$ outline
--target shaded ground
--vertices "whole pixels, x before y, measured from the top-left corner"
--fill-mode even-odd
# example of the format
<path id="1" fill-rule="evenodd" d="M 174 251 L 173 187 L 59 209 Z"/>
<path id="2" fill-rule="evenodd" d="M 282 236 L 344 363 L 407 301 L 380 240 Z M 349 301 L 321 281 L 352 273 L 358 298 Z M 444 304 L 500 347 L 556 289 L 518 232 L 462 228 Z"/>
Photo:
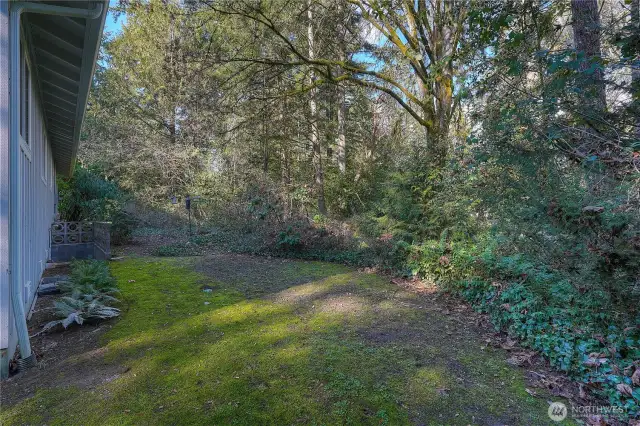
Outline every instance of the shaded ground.
<path id="1" fill-rule="evenodd" d="M 122 293 L 124 317 L 97 330 L 78 329 L 95 340 L 86 347 L 78 344 L 66 360 L 57 360 L 11 380 L 3 386 L 1 424 L 390 424 L 441 424 L 534 425 L 549 424 L 546 400 L 558 400 L 541 389 L 527 389 L 526 371 L 508 363 L 508 352 L 488 345 L 478 324 L 482 319 L 462 305 L 444 307 L 431 296 L 405 290 L 378 275 L 362 273 L 340 265 L 227 255 L 175 259 L 135 258 L 111 263 Z"/>
<path id="2" fill-rule="evenodd" d="M 99 385 L 120 371 L 121 367 L 107 363 L 95 362 L 104 351 L 101 344 L 101 339 L 105 332 L 109 330 L 114 322 L 107 322 L 97 325 L 86 325 L 82 327 L 73 327 L 68 330 L 58 332 L 39 334 L 45 324 L 57 318 L 53 316 L 51 306 L 57 295 L 39 296 L 34 313 L 29 323 L 32 349 L 38 359 L 38 367 L 27 374 L 21 374 L 11 378 L 6 382 L 0 384 L 0 395 L 3 408 L 25 398 L 33 396 L 37 389 L 59 386 L 78 386 L 86 388 Z"/>
<path id="3" fill-rule="evenodd" d="M 189 236 L 188 232 L 181 232 L 173 229 L 147 228 L 138 228 L 133 232 L 127 245 L 121 246 L 112 246 L 112 256 L 117 257 L 123 255 L 146 256 L 152 256 L 154 251 L 159 247 L 168 244 L 174 243 L 179 241 L 184 242 L 188 241 Z"/>

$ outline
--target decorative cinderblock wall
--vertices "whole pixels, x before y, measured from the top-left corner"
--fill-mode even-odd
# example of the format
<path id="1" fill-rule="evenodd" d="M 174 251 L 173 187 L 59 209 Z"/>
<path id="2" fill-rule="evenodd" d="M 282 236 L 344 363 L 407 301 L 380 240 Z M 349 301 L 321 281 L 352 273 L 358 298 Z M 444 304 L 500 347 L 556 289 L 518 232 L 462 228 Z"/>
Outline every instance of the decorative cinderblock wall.
<path id="1" fill-rule="evenodd" d="M 79 222 L 54 222 L 51 228 L 51 262 L 66 262 L 75 259 L 90 259 L 107 260 L 111 257 L 110 248 L 110 222 L 96 222 L 83 221 Z"/>

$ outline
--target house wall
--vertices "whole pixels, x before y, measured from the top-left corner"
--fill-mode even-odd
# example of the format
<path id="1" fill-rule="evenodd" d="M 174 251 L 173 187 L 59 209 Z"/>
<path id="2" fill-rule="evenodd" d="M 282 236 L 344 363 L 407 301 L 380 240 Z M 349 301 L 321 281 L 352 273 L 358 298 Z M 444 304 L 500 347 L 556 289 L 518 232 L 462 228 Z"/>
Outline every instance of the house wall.
<path id="1" fill-rule="evenodd" d="M 9 82 L 8 78 L 9 70 L 9 29 L 8 2 L 0 1 L 0 378 L 8 375 L 9 319 L 10 302 L 9 293 L 9 247 L 9 166 Z"/>
<path id="2" fill-rule="evenodd" d="M 23 283 L 21 296 L 25 307 L 25 313 L 29 315 L 36 298 L 37 288 L 42 274 L 50 255 L 50 226 L 55 218 L 56 211 L 57 189 L 55 181 L 55 167 L 46 131 L 36 74 L 30 64 L 27 41 L 23 39 L 23 51 L 22 60 L 28 70 L 30 78 L 25 78 L 21 70 L 20 84 L 28 101 L 16 106 L 11 106 L 12 111 L 18 111 L 22 114 L 27 114 L 28 119 L 22 127 L 29 130 L 20 132 L 20 167 L 22 207 L 22 236 L 19 249 L 23 255 L 21 263 Z M 9 176 L 8 172 L 9 142 L 8 130 L 9 114 L 0 109 L 0 116 L 6 116 L 7 122 L 3 120 L 2 135 L 6 134 L 6 140 L 0 144 L 0 179 L 0 194 L 2 202 L 0 206 L 2 239 L 0 245 L 2 268 L 0 279 L 0 351 L 5 350 L 6 356 L 0 360 L 0 374 L 6 374 L 6 360 L 12 358 L 16 348 L 17 338 L 10 298 L 10 288 L 5 262 L 8 267 L 8 224 Z M 2 62 L 6 68 L 6 72 L 0 68 L 0 91 L 6 87 L 6 101 L 1 105 L 9 105 L 8 87 L 9 53 L 7 25 L 0 25 L 2 38 Z M 1 19 L 7 19 L 6 6 L 8 2 L 0 1 L 2 9 Z"/>

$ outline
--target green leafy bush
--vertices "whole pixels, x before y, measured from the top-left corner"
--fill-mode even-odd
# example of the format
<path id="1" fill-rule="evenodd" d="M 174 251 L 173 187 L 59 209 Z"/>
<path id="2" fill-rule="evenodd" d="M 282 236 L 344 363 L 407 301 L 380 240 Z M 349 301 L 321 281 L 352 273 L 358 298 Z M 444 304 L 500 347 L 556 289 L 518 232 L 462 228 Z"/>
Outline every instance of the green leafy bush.
<path id="1" fill-rule="evenodd" d="M 278 236 L 276 244 L 279 248 L 286 250 L 292 250 L 301 246 L 301 235 L 293 230 L 293 227 L 289 226 L 285 231 L 281 231 Z"/>
<path id="2" fill-rule="evenodd" d="M 97 170 L 87 168 L 77 165 L 71 178 L 58 178 L 59 201 L 58 210 L 62 219 L 68 221 L 80 221 L 84 220 L 95 221 L 106 221 L 111 222 L 111 240 L 115 245 L 127 242 L 137 221 L 124 209 L 129 197 L 114 182 L 106 179 L 99 174 Z"/>
<path id="3" fill-rule="evenodd" d="M 597 392 L 609 399 L 611 404 L 624 407 L 630 416 L 639 416 L 640 388 L 633 384 L 632 374 L 639 368 L 636 364 L 640 356 L 640 329 L 632 316 L 622 316 L 613 307 L 613 302 L 606 292 L 595 289 L 585 290 L 572 284 L 565 274 L 536 262 L 524 254 L 499 255 L 500 246 L 495 235 L 481 244 L 471 241 L 429 241 L 419 246 L 405 246 L 403 250 L 414 273 L 431 276 L 436 281 L 464 297 L 477 310 L 488 314 L 495 327 L 520 340 L 522 344 L 536 350 L 549 359 L 551 365 L 586 383 Z M 631 389 L 631 393 L 622 393 L 619 389 Z M 442 256 L 448 257 L 444 265 Z M 629 384 L 629 388 L 619 386 Z"/>
<path id="4" fill-rule="evenodd" d="M 111 276 L 107 262 L 95 260 L 77 260 L 71 263 L 71 274 L 67 283 L 62 284 L 62 288 L 89 293 L 96 291 L 108 294 L 117 292 L 117 286 L 115 278 Z"/>
<path id="5" fill-rule="evenodd" d="M 110 275 L 109 268 L 106 262 L 91 260 L 86 261 L 77 261 L 71 264 L 72 270 L 68 281 L 57 284 L 64 294 L 60 299 L 55 301 L 53 305 L 54 314 L 61 318 L 49 322 L 43 327 L 44 332 L 60 325 L 66 328 L 74 323 L 81 325 L 88 321 L 95 321 L 117 317 L 120 313 L 120 309 L 108 305 L 119 302 L 113 295 L 118 292 L 115 279 Z"/>
<path id="6" fill-rule="evenodd" d="M 98 298 L 94 298 L 93 295 L 84 294 L 79 297 L 69 296 L 65 296 L 54 303 L 54 314 L 62 318 L 48 323 L 44 326 L 43 331 L 49 330 L 61 324 L 65 329 L 74 323 L 81 325 L 88 321 L 102 320 L 116 317 L 120 315 L 120 310 L 114 307 L 110 307 L 105 304 L 104 295 Z M 118 301 L 114 297 L 111 301 Z"/>

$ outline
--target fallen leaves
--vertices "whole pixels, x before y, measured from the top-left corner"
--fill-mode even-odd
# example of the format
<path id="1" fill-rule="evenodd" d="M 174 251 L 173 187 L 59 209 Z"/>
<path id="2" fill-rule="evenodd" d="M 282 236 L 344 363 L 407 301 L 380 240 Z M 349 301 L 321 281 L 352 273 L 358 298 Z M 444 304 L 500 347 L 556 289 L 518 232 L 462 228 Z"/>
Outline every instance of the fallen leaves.
<path id="1" fill-rule="evenodd" d="M 586 399 L 587 395 L 584 389 L 584 386 L 581 382 L 579 385 L 579 397 L 582 399 Z"/>
<path id="2" fill-rule="evenodd" d="M 566 378 L 561 376 L 547 375 L 533 371 L 527 371 L 527 384 L 532 387 L 543 388 L 549 391 L 550 395 L 571 399 L 575 399 L 571 389 L 575 385 Z M 586 394 L 582 391 L 581 396 L 582 400 L 586 398 Z"/>
<path id="3" fill-rule="evenodd" d="M 402 289 L 410 291 L 414 293 L 421 294 L 437 295 L 439 290 L 435 283 L 431 283 L 425 280 L 420 280 L 415 278 L 409 279 L 398 278 L 394 278 L 389 281 Z"/>
<path id="4" fill-rule="evenodd" d="M 587 359 L 585 360 L 583 364 L 588 367 L 598 367 L 608 362 L 608 358 L 602 357 L 601 354 L 597 353 L 591 353 Z"/>
<path id="5" fill-rule="evenodd" d="M 587 213 L 600 213 L 604 211 L 605 209 L 604 207 L 600 206 L 587 206 L 582 209 L 582 212 Z"/>
<path id="6" fill-rule="evenodd" d="M 636 386 L 640 386 L 640 366 L 638 367 L 637 367 L 635 371 L 631 377 L 632 383 Z"/>
<path id="7" fill-rule="evenodd" d="M 627 384 L 621 383 L 616 385 L 616 389 L 623 395 L 627 396 L 632 397 L 633 388 L 629 385 Z"/>
<path id="8" fill-rule="evenodd" d="M 391 233 L 383 233 L 378 239 L 379 241 L 386 242 L 390 242 L 393 238 L 393 234 Z"/>
<path id="9" fill-rule="evenodd" d="M 400 286 L 404 285 L 406 280 L 405 280 L 398 278 L 393 278 L 392 280 L 391 278 L 391 283 L 396 284 L 394 285 Z"/>
<path id="10" fill-rule="evenodd" d="M 603 417 L 599 415 L 589 415 L 586 419 L 586 423 L 590 426 L 607 426 L 607 423 Z"/>
<path id="11" fill-rule="evenodd" d="M 522 352 L 513 353 L 512 356 L 507 359 L 507 361 L 509 364 L 517 366 L 532 365 L 534 356 L 535 357 L 536 353 L 532 351 L 520 351 Z"/>
<path id="12" fill-rule="evenodd" d="M 504 342 L 500 344 L 500 346 L 501 348 L 509 351 L 514 349 L 517 343 L 516 341 L 510 338 L 507 338 Z"/>

